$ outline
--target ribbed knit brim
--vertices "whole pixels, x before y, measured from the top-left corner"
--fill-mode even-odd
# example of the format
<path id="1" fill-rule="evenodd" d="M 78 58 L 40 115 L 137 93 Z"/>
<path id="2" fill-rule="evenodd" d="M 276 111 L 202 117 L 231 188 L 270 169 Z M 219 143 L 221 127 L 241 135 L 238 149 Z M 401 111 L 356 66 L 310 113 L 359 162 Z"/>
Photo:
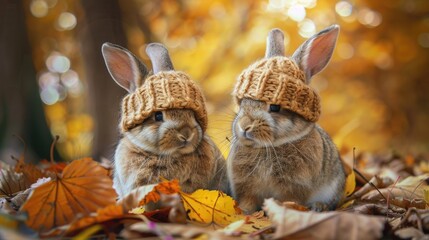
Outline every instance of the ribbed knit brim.
<path id="1" fill-rule="evenodd" d="M 194 111 L 197 120 L 204 131 L 207 129 L 207 114 L 205 106 L 205 100 L 200 89 L 188 75 L 179 71 L 166 71 L 164 72 L 160 72 L 147 78 L 143 84 L 134 92 L 129 94 L 123 99 L 122 106 L 122 116 L 120 124 L 120 128 L 122 132 L 128 131 L 137 125 L 140 124 L 153 113 L 157 111 L 161 111 L 171 109 L 190 109 Z"/>
<path id="2" fill-rule="evenodd" d="M 320 103 L 320 98 L 315 90 L 305 83 L 305 77 L 304 73 L 293 61 L 286 57 L 278 56 L 279 57 L 266 58 L 256 62 L 243 71 L 239 76 L 232 95 L 239 101 L 243 98 L 248 98 L 263 101 L 269 104 L 275 104 L 294 112 L 300 115 L 309 121 L 316 122 L 320 115 L 321 110 Z"/>

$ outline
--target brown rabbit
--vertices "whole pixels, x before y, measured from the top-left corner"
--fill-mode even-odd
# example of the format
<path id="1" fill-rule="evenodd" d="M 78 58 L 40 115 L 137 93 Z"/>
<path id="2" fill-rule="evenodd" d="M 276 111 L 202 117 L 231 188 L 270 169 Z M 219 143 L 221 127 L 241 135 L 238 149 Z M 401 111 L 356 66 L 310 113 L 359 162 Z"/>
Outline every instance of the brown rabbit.
<path id="1" fill-rule="evenodd" d="M 190 192 L 200 188 L 211 189 L 219 189 L 224 191 L 228 189 L 225 161 L 219 150 L 205 132 L 207 125 L 207 115 L 205 107 L 205 100 L 199 87 L 183 72 L 174 71 L 167 49 L 163 45 L 155 43 L 149 44 L 146 49 L 152 63 L 154 75 L 150 76 L 145 66 L 129 51 L 117 45 L 106 43 L 102 45 L 102 52 L 108 69 L 112 77 L 118 84 L 130 93 L 122 100 L 122 111 L 120 129 L 122 136 L 116 149 L 114 160 L 114 187 L 121 198 L 138 186 L 159 182 L 162 177 L 168 179 L 178 179 L 183 191 Z"/>
<path id="2" fill-rule="evenodd" d="M 227 163 L 229 180 L 233 194 L 240 206 L 245 212 L 250 213 L 261 208 L 264 199 L 273 197 L 281 201 L 294 201 L 307 206 L 314 210 L 334 209 L 342 196 L 345 183 L 345 174 L 339 154 L 329 135 L 316 123 L 320 113 L 320 103 L 318 94 L 308 85 L 312 76 L 321 71 L 327 64 L 332 56 L 339 30 L 339 26 L 335 25 L 320 32 L 309 39 L 295 52 L 291 58 L 284 57 L 284 40 L 283 34 L 279 29 L 274 29 L 268 34 L 265 58 L 253 64 L 239 76 L 233 94 L 239 105 L 239 110 L 232 124 L 233 138 L 231 149 Z"/>

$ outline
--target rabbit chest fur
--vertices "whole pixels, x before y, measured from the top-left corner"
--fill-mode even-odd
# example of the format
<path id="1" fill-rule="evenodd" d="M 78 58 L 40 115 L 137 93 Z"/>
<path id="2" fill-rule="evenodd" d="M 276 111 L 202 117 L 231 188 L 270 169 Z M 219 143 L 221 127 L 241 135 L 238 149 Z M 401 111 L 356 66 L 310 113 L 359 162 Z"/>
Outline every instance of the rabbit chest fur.
<path id="1" fill-rule="evenodd" d="M 136 187 L 159 182 L 161 178 L 170 179 L 178 179 L 182 190 L 186 192 L 191 192 L 201 188 L 215 188 L 219 187 L 222 168 L 225 169 L 225 162 L 220 152 L 206 135 L 194 152 L 179 156 L 160 156 L 143 151 L 141 148 L 137 147 L 126 138 L 122 139 L 117 147 L 115 154 L 114 186 L 118 193 L 122 196 L 129 192 Z"/>

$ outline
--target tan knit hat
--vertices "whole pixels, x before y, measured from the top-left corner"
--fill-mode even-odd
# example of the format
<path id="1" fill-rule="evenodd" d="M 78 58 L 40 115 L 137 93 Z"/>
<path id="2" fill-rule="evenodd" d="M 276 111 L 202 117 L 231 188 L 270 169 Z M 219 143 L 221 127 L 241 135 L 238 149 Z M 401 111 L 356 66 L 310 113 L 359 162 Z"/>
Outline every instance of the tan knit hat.
<path id="1" fill-rule="evenodd" d="M 191 79 L 187 74 L 179 71 L 166 71 L 164 72 L 160 72 L 147 78 L 143 84 L 136 91 L 129 94 L 123 99 L 122 106 L 122 117 L 120 125 L 122 132 L 126 131 L 141 123 L 153 113 L 157 111 L 161 111 L 169 109 L 190 109 L 194 111 L 197 120 L 204 131 L 206 130 L 208 120 L 205 105 L 205 100 L 200 89 Z"/>
<path id="2" fill-rule="evenodd" d="M 319 95 L 315 91 L 315 90 L 305 83 L 304 73 L 293 61 L 286 57 L 281 56 L 277 56 L 260 60 L 250 66 L 239 75 L 233 94 L 238 101 L 244 98 L 248 98 L 263 101 L 269 104 L 274 104 L 279 105 L 283 108 L 290 110 L 302 116 L 306 119 L 314 122 L 318 120 L 321 111 Z"/>
<path id="3" fill-rule="evenodd" d="M 162 44 L 156 43 L 151 43 L 146 47 L 146 51 L 152 63 L 154 76 L 153 75 L 142 81 L 144 82 L 135 91 L 131 91 L 122 101 L 122 112 L 120 126 L 122 132 L 128 131 L 137 125 L 142 123 L 146 119 L 154 112 L 172 109 L 189 109 L 194 111 L 196 119 L 204 132 L 207 128 L 208 119 L 205 104 L 205 99 L 200 88 L 196 84 L 187 74 L 179 71 L 175 71 L 167 50 Z"/>

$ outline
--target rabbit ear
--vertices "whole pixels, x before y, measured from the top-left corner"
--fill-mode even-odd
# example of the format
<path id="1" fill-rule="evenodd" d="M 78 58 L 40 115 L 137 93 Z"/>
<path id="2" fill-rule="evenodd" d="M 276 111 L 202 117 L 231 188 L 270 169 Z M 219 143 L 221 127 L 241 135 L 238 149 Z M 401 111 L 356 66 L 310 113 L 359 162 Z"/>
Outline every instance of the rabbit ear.
<path id="1" fill-rule="evenodd" d="M 266 50 L 265 54 L 265 58 L 268 58 L 276 56 L 284 56 L 285 51 L 284 48 L 284 36 L 283 32 L 279 29 L 272 29 L 269 33 L 267 37 Z"/>
<path id="2" fill-rule="evenodd" d="M 148 74 L 148 71 L 145 65 L 139 60 L 128 50 L 120 46 L 110 43 L 104 43 L 102 46 L 102 53 L 108 70 L 113 79 L 117 82 L 116 83 L 129 92 L 133 92 L 141 85 Z"/>
<path id="3" fill-rule="evenodd" d="M 168 51 L 165 47 L 165 46 L 159 43 L 150 43 L 146 48 L 146 52 L 148 55 L 152 63 L 153 69 L 153 73 L 155 74 L 161 71 L 170 71 L 174 70 L 174 68 L 169 55 Z"/>
<path id="4" fill-rule="evenodd" d="M 309 83 L 312 76 L 323 70 L 331 58 L 333 51 L 335 47 L 339 31 L 339 25 L 332 25 L 313 36 L 301 45 L 295 52 L 292 57 L 295 61 L 305 73 L 307 83 Z"/>

